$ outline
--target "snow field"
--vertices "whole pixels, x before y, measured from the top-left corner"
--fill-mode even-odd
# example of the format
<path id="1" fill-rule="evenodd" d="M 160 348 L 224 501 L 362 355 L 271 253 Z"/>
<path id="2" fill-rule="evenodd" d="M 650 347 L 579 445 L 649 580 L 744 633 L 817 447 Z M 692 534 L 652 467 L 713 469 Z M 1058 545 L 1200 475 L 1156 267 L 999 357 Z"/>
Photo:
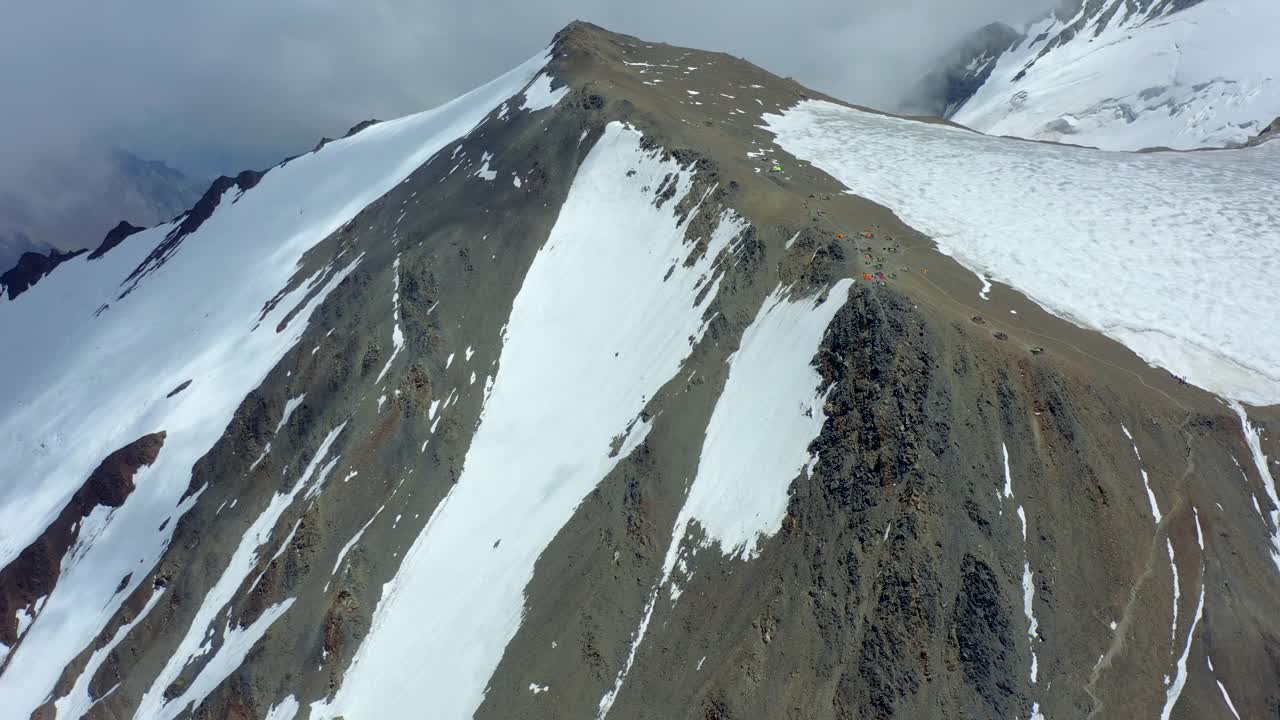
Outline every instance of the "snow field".
<path id="1" fill-rule="evenodd" d="M 1280 208 L 1274 203 L 1273 188 L 1280 184 L 1280 144 L 1270 143 L 1255 148 L 1197 153 L 1122 154 L 988 137 L 956 128 L 872 114 L 820 101 L 804 101 L 779 115 L 764 115 L 781 148 L 829 173 L 854 193 L 890 208 L 967 268 L 1015 287 L 1053 313 L 1121 341 L 1142 358 L 1218 395 L 1258 404 L 1280 404 L 1280 333 L 1257 332 L 1280 318 L 1280 298 L 1273 289 L 1280 270 Z"/>
<path id="2" fill-rule="evenodd" d="M 821 378 L 811 364 L 826 329 L 845 302 L 853 282 L 844 278 L 833 286 L 824 302 L 812 297 L 789 299 L 787 288 L 776 287 L 744 334 L 739 348 L 730 359 L 729 377 L 708 424 L 697 474 L 680 515 L 682 524 L 696 522 L 705 534 L 706 545 L 715 544 L 724 555 L 746 560 L 757 557 L 759 540 L 778 532 L 784 519 L 791 482 L 811 458 L 807 447 L 817 436 L 825 420 L 824 406 L 829 389 L 820 388 Z"/>

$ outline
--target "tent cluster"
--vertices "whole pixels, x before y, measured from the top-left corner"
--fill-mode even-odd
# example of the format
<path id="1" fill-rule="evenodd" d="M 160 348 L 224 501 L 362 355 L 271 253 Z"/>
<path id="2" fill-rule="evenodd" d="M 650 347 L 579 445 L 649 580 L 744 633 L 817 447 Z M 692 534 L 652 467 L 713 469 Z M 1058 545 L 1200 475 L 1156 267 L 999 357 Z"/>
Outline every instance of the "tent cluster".
<path id="1" fill-rule="evenodd" d="M 862 254 L 862 259 L 869 271 L 862 273 L 862 280 L 870 282 L 874 282 L 880 286 L 886 286 L 888 281 L 896 279 L 897 274 L 886 269 L 887 260 L 884 255 L 876 254 L 877 249 L 870 245 L 859 247 L 855 243 L 854 250 Z M 885 235 L 881 239 L 888 244 L 879 247 L 879 253 L 892 254 L 900 253 L 900 248 L 895 244 L 892 236 Z M 854 237 L 859 237 L 865 240 L 872 240 L 876 238 L 879 225 L 873 223 L 867 228 L 856 233 Z M 811 209 L 814 214 L 814 221 L 826 220 L 834 229 L 838 228 L 830 219 L 828 214 L 824 209 L 815 207 Z M 844 232 L 834 232 L 834 239 L 845 240 L 850 237 Z M 899 272 L 911 272 L 910 267 L 900 266 Z M 922 274 L 928 273 L 922 268 L 918 271 Z M 818 199 L 813 195 L 809 195 L 810 200 Z M 831 199 L 828 194 L 821 199 Z M 804 204 L 807 209 L 810 204 L 806 201 Z"/>

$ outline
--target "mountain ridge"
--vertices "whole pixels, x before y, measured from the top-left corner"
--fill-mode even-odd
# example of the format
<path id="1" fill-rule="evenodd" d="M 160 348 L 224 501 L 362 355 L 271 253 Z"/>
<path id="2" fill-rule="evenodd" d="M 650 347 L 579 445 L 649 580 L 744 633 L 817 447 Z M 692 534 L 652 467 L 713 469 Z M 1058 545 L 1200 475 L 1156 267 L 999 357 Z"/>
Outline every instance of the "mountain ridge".
<path id="1" fill-rule="evenodd" d="M 205 191 L 194 199 L 194 204 L 179 211 L 169 221 L 180 225 L 173 231 L 172 243 L 166 248 L 157 248 L 157 254 L 149 263 L 161 262 L 165 253 L 172 250 L 172 244 L 181 242 L 181 238 L 195 230 L 215 210 L 223 195 L 228 189 L 235 188 L 242 192 L 254 186 L 268 170 L 244 170 L 233 176 L 221 176 L 215 179 Z M 32 286 L 63 262 L 89 250 L 85 248 L 63 252 L 50 247 L 46 249 L 37 246 L 17 254 L 18 262 L 0 276 L 0 292 L 8 291 L 10 300 Z M 101 257 L 129 237 L 146 228 L 134 225 L 127 220 L 120 220 L 87 257 L 92 261 Z M 144 160 L 126 151 L 116 150 L 112 154 L 124 165 L 146 168 L 165 176 L 185 180 L 185 176 L 161 162 Z M 351 127 L 343 137 L 348 138 L 379 122 L 375 119 L 367 119 Z M 333 139 L 323 137 L 311 152 L 316 152 Z M 291 156 L 282 160 L 273 167 L 279 167 L 300 156 Z M 144 271 L 140 265 L 138 272 Z"/>
<path id="2" fill-rule="evenodd" d="M 1276 704 L 1273 536 L 1276 408 L 1228 406 L 1100 334 L 1048 313 L 1012 286 L 976 276 L 888 208 L 858 195 L 778 126 L 801 105 L 827 99 L 726 55 L 672 48 L 574 23 L 541 55 L 447 109 L 377 125 L 264 173 L 251 188 L 224 188 L 207 217 L 171 246 L 178 222 L 137 233 L 94 262 L 72 260 L 0 310 L 0 323 L 37 311 L 73 283 L 98 278 L 68 315 L 110 305 L 73 328 L 90 348 L 132 327 L 139 354 L 94 359 L 112 373 L 154 356 L 168 361 L 114 377 L 100 403 L 114 432 L 81 451 L 95 426 L 72 423 L 4 452 L 67 486 L 148 427 L 169 434 L 126 502 L 85 519 L 87 535 L 47 596 L 19 609 L 21 629 L 0 670 L 0 692 L 37 716 L 366 717 L 413 711 L 440 717 L 883 717 L 1123 714 L 1221 715 L 1224 694 L 1248 714 Z M 62 621 L 74 589 L 115 610 L 81 628 Z M 165 260 L 117 297 L 155 247 Z M 17 413 L 45 409 L 39 396 L 15 392 Z M 363 194 L 312 180 L 354 175 Z M 3 417 L 5 439 L 30 420 L 30 414 Z M 51 382 L 49 396 L 75 401 L 74 388 Z M 54 501 L 27 496 L 26 515 Z M 85 369 L 55 364 L 59 381 Z M 14 323 L 24 344 L 41 337 Z"/>
<path id="3" fill-rule="evenodd" d="M 78 249 L 122 218 L 145 226 L 161 222 L 186 209 L 198 197 L 200 181 L 189 177 L 162 162 L 146 159 L 121 148 L 66 148 L 46 153 L 39 162 L 21 172 L 22 181 L 0 187 L 0 205 L 7 222 L 0 229 L 0 237 L 22 235 L 64 252 Z M 7 269 L 12 261 L 7 257 L 0 257 L 0 267 Z"/>
<path id="4" fill-rule="evenodd" d="M 928 106 L 965 126 L 990 134 L 1059 141 L 1114 150 L 1137 150 L 1149 147 L 1189 149 L 1243 145 L 1280 111 L 1280 97 L 1267 60 L 1270 44 L 1259 28 L 1267 25 L 1276 8 L 1259 0 L 1203 0 L 1161 2 L 1156 0 L 1088 0 L 1050 12 L 1043 20 L 1031 23 L 1010 43 L 984 43 L 980 33 L 943 56 L 939 72 L 921 82 L 925 97 L 944 97 Z M 1124 74 L 1109 71 L 1118 65 L 1129 69 Z"/>

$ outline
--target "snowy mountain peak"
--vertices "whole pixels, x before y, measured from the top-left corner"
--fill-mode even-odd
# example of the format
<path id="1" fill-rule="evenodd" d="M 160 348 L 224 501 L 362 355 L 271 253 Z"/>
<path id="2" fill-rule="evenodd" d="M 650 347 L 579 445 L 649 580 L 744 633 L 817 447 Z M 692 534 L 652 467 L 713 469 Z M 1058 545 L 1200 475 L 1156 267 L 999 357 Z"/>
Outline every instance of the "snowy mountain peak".
<path id="1" fill-rule="evenodd" d="M 1184 149 L 1244 144 L 1280 112 L 1280 77 L 1273 71 L 1280 63 L 1269 29 L 1280 21 L 1280 6 L 1269 0 L 1089 0 L 1050 14 L 1026 28 L 1021 38 L 999 54 L 994 64 L 988 51 L 948 61 L 951 93 L 943 110 L 950 119 L 982 132 L 1121 150 L 1161 147 Z"/>
<path id="2" fill-rule="evenodd" d="M 0 307 L 0 335 L 8 344 L 0 410 L 0 707 L 12 718 L 323 720 L 377 718 L 640 718 L 1217 716 L 1226 698 L 1244 717 L 1262 716 L 1279 701 L 1280 496 L 1270 462 L 1280 456 L 1278 408 L 1243 405 L 1280 399 L 1279 338 L 1259 331 L 1278 314 L 1269 272 L 1276 264 L 1276 144 L 1220 152 L 1124 154 L 1007 139 L 852 108 L 728 55 L 652 43 L 575 22 L 549 47 L 487 84 L 436 109 L 374 124 L 257 174 L 219 180 L 191 211 L 146 231 L 121 225 L 104 252 L 67 258 Z"/>

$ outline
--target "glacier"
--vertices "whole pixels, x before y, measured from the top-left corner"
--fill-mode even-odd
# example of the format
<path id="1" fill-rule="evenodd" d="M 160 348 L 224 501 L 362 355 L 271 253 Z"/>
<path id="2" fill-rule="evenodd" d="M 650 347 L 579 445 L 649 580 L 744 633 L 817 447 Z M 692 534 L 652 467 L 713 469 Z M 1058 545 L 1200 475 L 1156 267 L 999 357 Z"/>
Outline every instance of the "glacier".
<path id="1" fill-rule="evenodd" d="M 1280 210 L 1274 202 L 1274 188 L 1280 184 L 1280 144 L 1192 153 L 1121 153 L 984 136 L 965 129 L 876 114 L 821 101 L 805 100 L 780 114 L 765 114 L 765 126 L 784 150 L 830 174 L 853 193 L 888 207 L 970 270 L 1015 287 L 1049 311 L 1118 340 L 1147 361 L 1223 397 L 1259 405 L 1280 404 L 1280 334 L 1258 331 L 1274 325 L 1280 306 L 1274 287 L 1280 272 Z"/>

